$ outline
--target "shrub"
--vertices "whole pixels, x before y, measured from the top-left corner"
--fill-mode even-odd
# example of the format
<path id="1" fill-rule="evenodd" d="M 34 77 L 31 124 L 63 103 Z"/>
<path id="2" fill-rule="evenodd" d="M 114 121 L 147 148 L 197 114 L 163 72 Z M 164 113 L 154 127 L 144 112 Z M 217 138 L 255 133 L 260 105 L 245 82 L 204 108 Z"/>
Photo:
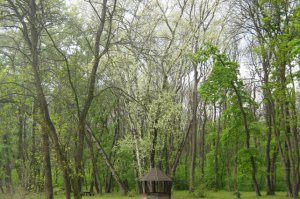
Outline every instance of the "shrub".
<path id="1" fill-rule="evenodd" d="M 136 192 L 131 190 L 131 191 L 128 192 L 128 197 L 135 197 L 136 196 Z"/>

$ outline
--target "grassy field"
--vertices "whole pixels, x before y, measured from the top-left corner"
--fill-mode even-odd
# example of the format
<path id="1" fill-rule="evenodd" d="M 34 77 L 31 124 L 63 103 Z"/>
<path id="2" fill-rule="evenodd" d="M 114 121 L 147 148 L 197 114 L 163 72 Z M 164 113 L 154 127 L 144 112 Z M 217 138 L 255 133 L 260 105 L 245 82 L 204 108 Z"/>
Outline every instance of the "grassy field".
<path id="1" fill-rule="evenodd" d="M 285 192 L 277 192 L 275 196 L 266 196 L 265 193 L 261 193 L 264 195 L 261 197 L 256 197 L 255 192 L 241 192 L 241 199 L 250 199 L 254 198 L 261 199 L 288 199 Z M 25 194 L 20 193 L 12 195 L 6 194 L 0 194 L 0 199 L 44 199 L 45 197 L 44 193 L 38 194 Z M 223 191 L 213 192 L 210 191 L 205 193 L 205 198 L 202 199 L 234 199 L 237 197 L 233 194 L 235 193 Z M 85 196 L 82 198 L 87 199 L 140 199 L 139 195 L 137 195 L 133 197 L 126 196 L 122 196 L 118 194 L 104 194 L 106 195 Z M 190 196 L 190 194 L 186 191 L 177 191 L 172 194 L 172 199 L 195 199 L 195 197 Z M 64 199 L 64 195 L 55 195 L 55 199 Z"/>

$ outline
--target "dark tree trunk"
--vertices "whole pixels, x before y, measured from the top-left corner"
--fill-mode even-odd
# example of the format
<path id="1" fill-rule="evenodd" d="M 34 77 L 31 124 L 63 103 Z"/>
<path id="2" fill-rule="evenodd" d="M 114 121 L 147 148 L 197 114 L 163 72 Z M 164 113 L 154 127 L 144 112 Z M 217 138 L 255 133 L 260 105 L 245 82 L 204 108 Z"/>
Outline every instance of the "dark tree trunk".
<path id="1" fill-rule="evenodd" d="M 271 182 L 272 188 L 274 191 L 275 193 L 276 187 L 276 166 L 278 151 L 277 147 L 276 146 L 275 151 L 273 154 L 271 165 Z"/>
<path id="2" fill-rule="evenodd" d="M 297 122 L 292 120 L 295 119 L 291 116 L 289 108 L 289 103 L 286 103 L 284 108 L 286 112 L 286 141 L 288 148 L 288 155 L 291 165 L 292 186 L 292 193 L 294 198 L 298 198 L 299 182 L 299 155 L 298 150 L 299 152 L 298 139 L 298 134 L 293 131 L 294 129 L 294 124 L 291 123 L 295 122 L 296 123 Z"/>
<path id="3" fill-rule="evenodd" d="M 48 134 L 44 131 L 47 129 L 43 128 L 43 148 L 44 158 L 45 176 L 45 183 L 46 199 L 52 199 L 54 198 L 53 191 L 52 174 L 51 168 L 50 153 L 50 146 Z"/>
<path id="4" fill-rule="evenodd" d="M 282 144 L 283 144 L 281 140 L 280 139 L 280 133 L 277 124 L 276 120 L 277 122 L 275 107 L 274 103 L 272 103 L 272 110 L 271 108 L 272 114 L 272 122 L 274 129 L 274 133 L 277 144 L 278 149 L 283 167 L 284 173 L 284 178 L 288 195 L 288 196 L 292 196 L 292 190 L 290 180 L 290 169 L 289 162 L 288 158 L 286 158 L 284 150 Z"/>
<path id="5" fill-rule="evenodd" d="M 272 128 L 274 132 L 274 136 L 276 141 L 277 147 L 276 149 L 279 151 L 280 156 L 283 167 L 284 175 L 284 179 L 286 186 L 287 192 L 289 196 L 292 196 L 292 190 L 290 180 L 290 169 L 288 164 L 288 159 L 286 156 L 282 145 L 283 145 L 280 134 L 279 126 L 278 121 L 278 117 L 277 119 L 278 114 L 276 110 L 280 110 L 280 109 L 273 98 L 271 91 L 269 87 L 269 80 L 268 76 L 269 66 L 268 62 L 265 61 L 263 65 L 263 69 L 265 74 L 263 79 L 264 83 L 264 96 L 266 100 L 267 98 L 267 103 L 266 105 L 268 109 L 270 117 L 269 115 L 268 119 L 270 120 L 271 124 L 268 125 L 273 127 Z M 276 160 L 273 157 L 273 168 L 276 166 L 274 161 Z M 273 170 L 274 172 L 275 174 L 275 170 Z M 275 188 L 274 186 L 274 190 L 275 192 Z M 273 185 L 275 184 L 274 182 Z"/>
<path id="6" fill-rule="evenodd" d="M 70 180 L 68 168 L 65 168 L 63 171 L 64 187 L 65 191 L 65 195 L 66 199 L 71 199 L 71 182 Z"/>
<path id="7" fill-rule="evenodd" d="M 36 156 L 36 128 L 37 124 L 36 119 L 37 109 L 36 102 L 33 103 L 32 116 L 32 123 L 31 140 L 32 144 L 30 160 L 30 166 L 31 170 L 30 175 L 30 184 L 32 188 L 33 186 L 36 191 L 38 186 L 36 181 L 37 177 L 38 163 Z"/>
<path id="8" fill-rule="evenodd" d="M 98 174 L 96 173 L 94 173 L 94 181 L 97 193 L 97 194 L 101 194 L 102 195 L 103 194 L 102 190 L 102 186 L 101 181 Z"/>
<path id="9" fill-rule="evenodd" d="M 118 119 L 118 124 L 116 128 L 115 129 L 115 133 L 113 142 L 111 146 L 111 150 L 110 150 L 108 159 L 112 162 L 113 165 L 114 163 L 115 152 L 111 152 L 114 150 L 112 150 L 115 146 L 118 141 L 119 137 L 120 130 L 119 125 L 119 121 Z M 105 192 L 107 193 L 111 193 L 112 191 L 113 176 L 112 175 L 111 170 L 107 165 L 107 169 L 105 181 Z"/>
<path id="10" fill-rule="evenodd" d="M 237 156 L 235 156 L 234 161 L 234 191 L 237 192 L 238 190 L 237 184 L 238 168 L 237 169 L 238 165 Z M 236 132 L 235 141 L 235 154 L 239 153 L 238 152 L 238 136 Z"/>
<path id="11" fill-rule="evenodd" d="M 3 195 L 5 193 L 3 188 L 1 184 L 0 185 L 0 189 Z M 0 179 L 1 182 L 3 180 L 1 179 Z"/>
<path id="12" fill-rule="evenodd" d="M 108 51 L 109 45 L 110 43 L 111 29 L 107 33 L 106 43 L 103 50 L 100 49 L 100 44 L 104 30 L 107 16 L 107 0 L 102 0 L 102 7 L 100 15 L 97 13 L 98 16 L 101 16 L 101 21 L 100 19 L 99 24 L 95 37 L 94 54 L 94 58 L 91 72 L 89 76 L 89 82 L 87 86 L 87 96 L 84 103 L 82 110 L 79 110 L 79 106 L 77 103 L 79 121 L 78 124 L 78 140 L 79 138 L 76 160 L 76 169 L 78 173 L 83 173 L 83 169 L 82 162 L 83 158 L 84 140 L 85 135 L 86 119 L 91 105 L 94 98 L 94 95 L 97 78 L 97 73 L 99 66 L 101 57 Z M 79 175 L 78 177 L 78 182 L 79 196 L 82 188 L 82 182 L 83 178 Z M 112 17 L 115 10 L 116 0 L 114 2 L 112 13 L 110 13 Z M 110 27 L 112 18 L 108 20 L 110 20 Z M 78 102 L 78 99 L 75 100 Z"/>
<path id="13" fill-rule="evenodd" d="M 225 149 L 227 151 L 226 154 L 226 167 L 227 183 L 227 188 L 228 192 L 231 192 L 231 161 L 230 152 L 228 146 L 228 144 L 226 144 Z"/>
<path id="14" fill-rule="evenodd" d="M 92 163 L 92 174 L 91 181 L 90 190 L 93 190 L 94 185 L 98 194 L 102 194 L 102 189 L 100 180 L 98 176 L 97 163 L 96 155 L 94 154 L 94 150 L 92 142 L 90 137 L 86 135 L 86 140 L 90 150 Z"/>
<path id="15" fill-rule="evenodd" d="M 189 135 L 192 124 L 192 122 L 190 122 L 188 127 L 182 140 L 180 146 L 179 146 L 177 151 L 176 154 L 174 162 L 173 162 L 170 174 L 171 177 L 174 177 L 176 172 L 176 171 L 179 161 L 180 158 L 183 150 L 184 150 L 184 146 L 186 145 L 186 141 L 188 140 Z M 189 169 L 186 169 L 186 173 L 187 171 Z M 187 154 L 186 157 L 187 159 Z"/>
<path id="16" fill-rule="evenodd" d="M 242 99 L 239 92 L 234 83 L 235 82 L 231 82 L 231 84 L 234 90 L 236 95 L 237 95 L 239 107 L 242 114 L 243 122 L 245 130 L 246 136 L 246 148 L 249 149 L 250 149 L 250 131 L 248 126 L 248 122 L 245 110 L 244 111 Z M 261 196 L 258 184 L 256 178 L 256 169 L 255 160 L 253 156 L 251 154 L 250 159 L 252 170 L 251 174 L 252 178 L 253 185 L 257 196 Z"/>
<path id="17" fill-rule="evenodd" d="M 128 190 L 127 189 L 127 188 L 123 183 L 119 176 L 116 172 L 113 165 L 110 160 L 108 156 L 104 150 L 100 142 L 95 136 L 89 127 L 88 127 L 87 131 L 91 137 L 91 138 L 95 144 L 99 154 L 101 155 L 105 162 L 107 166 L 110 170 L 112 174 L 112 175 L 117 183 L 121 189 L 121 192 L 125 194 L 123 195 L 126 195 Z"/>
<path id="18" fill-rule="evenodd" d="M 195 62 L 193 65 L 194 71 L 193 69 L 194 75 L 194 79 L 192 105 L 192 109 L 193 119 L 191 131 L 191 163 L 190 174 L 189 191 L 194 191 L 195 187 L 195 170 L 196 166 L 197 148 L 197 127 L 198 127 L 197 122 L 197 118 L 198 98 L 198 76 L 197 65 Z"/>
<path id="19" fill-rule="evenodd" d="M 107 173 L 105 181 L 105 193 L 111 193 L 112 192 L 111 188 L 112 184 L 112 175 L 108 167 L 107 172 Z"/>
<path id="20" fill-rule="evenodd" d="M 203 118 L 204 116 L 202 123 L 201 133 L 200 138 L 200 158 L 201 176 L 202 180 L 204 180 L 205 174 L 204 169 L 205 171 L 205 138 L 206 130 L 207 116 L 206 107 L 206 103 L 205 101 L 203 108 L 203 114 L 204 112 Z"/>
<path id="21" fill-rule="evenodd" d="M 4 149 L 4 153 L 6 158 L 5 159 L 5 172 L 4 170 L 5 176 L 4 180 L 5 182 L 6 192 L 9 193 L 13 193 L 12 175 L 12 163 L 10 155 L 11 157 L 12 152 L 10 148 L 10 142 L 8 134 L 5 134 L 3 137 L 3 142 L 4 146 L 7 146 Z"/>
<path id="22" fill-rule="evenodd" d="M 150 155 L 150 164 L 151 168 L 154 168 L 156 166 L 155 163 L 156 146 L 157 143 L 158 129 L 156 128 L 153 129 L 153 134 L 152 145 Z M 155 121 L 155 124 L 157 124 L 158 120 L 157 122 L 157 118 Z"/>
<path id="23" fill-rule="evenodd" d="M 137 137 L 137 133 L 135 129 L 132 129 L 131 131 L 133 136 L 134 142 L 135 147 L 134 145 L 132 152 L 133 154 L 134 165 L 135 169 L 134 168 L 135 172 L 136 188 L 137 193 L 140 193 L 140 188 L 139 178 L 142 177 L 141 170 L 141 165 L 140 160 L 138 156 L 139 156 L 139 138 Z"/>
<path id="24" fill-rule="evenodd" d="M 219 188 L 219 158 L 218 159 L 219 145 L 220 136 L 221 126 L 221 116 L 219 116 L 218 119 L 218 121 L 216 125 L 218 126 L 217 129 L 217 136 L 215 140 L 215 149 L 214 160 L 215 160 L 214 164 L 215 186 L 214 188 L 216 192 Z M 216 110 L 216 106 L 214 109 L 216 115 L 217 108 Z M 221 107 L 220 110 L 220 114 L 218 115 L 221 115 Z"/>
<path id="25" fill-rule="evenodd" d="M 76 155 L 75 157 L 76 171 L 78 183 L 78 192 L 79 194 L 82 192 L 83 180 L 84 182 L 83 173 L 84 173 L 83 166 L 83 157 L 84 143 L 85 127 L 84 129 L 86 117 L 85 119 L 85 117 L 81 119 L 80 119 L 78 123 L 79 123 L 78 132 L 78 143 Z M 75 192 L 74 193 L 75 195 Z"/>
<path id="26" fill-rule="evenodd" d="M 26 162 L 26 157 L 25 152 L 26 154 L 25 144 L 26 146 L 25 139 L 25 123 L 24 112 L 21 107 L 18 112 L 19 127 L 18 136 L 18 158 L 17 171 L 19 178 L 21 182 L 21 186 L 26 189 L 28 188 L 27 184 L 26 173 L 27 175 L 27 170 L 25 160 Z"/>
<path id="27" fill-rule="evenodd" d="M 286 181 L 287 195 L 290 197 L 294 196 L 293 195 L 292 185 L 291 183 L 290 176 L 291 171 L 289 170 L 291 170 L 290 166 L 291 168 L 290 163 L 290 161 L 287 157 L 286 162 L 284 166 L 284 176 Z M 287 145 L 285 142 L 285 148 L 287 152 Z"/>
<path id="28" fill-rule="evenodd" d="M 36 97 L 39 107 L 41 111 L 41 116 L 43 124 L 47 128 L 47 132 L 53 143 L 55 149 L 57 153 L 58 160 L 61 166 L 61 170 L 69 170 L 67 163 L 67 159 L 64 155 L 63 151 L 60 145 L 58 136 L 54 125 L 51 119 L 47 101 L 44 92 L 42 77 L 39 60 L 39 49 L 41 28 L 42 24 L 41 20 L 37 18 L 38 16 L 37 11 L 40 7 L 37 5 L 36 0 L 32 0 L 21 2 L 27 5 L 20 9 L 16 6 L 24 6 L 20 4 L 16 5 L 14 1 L 8 0 L 9 5 L 21 24 L 22 31 L 21 31 L 30 51 L 31 62 L 33 75 L 34 79 L 34 84 L 36 91 Z M 67 181 L 69 181 L 68 171 L 64 173 L 65 185 L 66 187 L 68 186 Z M 67 192 L 68 190 L 66 189 L 66 198 L 70 199 L 70 194 L 69 196 Z M 20 14 L 20 10 L 23 12 Z M 75 199 L 79 199 L 77 196 Z M 26 8 L 29 10 L 24 10 Z M 73 190 L 76 191 L 76 189 Z"/>
<path id="29" fill-rule="evenodd" d="M 272 132 L 271 121 L 271 115 L 269 109 L 269 105 L 266 105 L 266 110 L 265 117 L 267 122 L 268 128 L 267 134 L 266 151 L 266 173 L 267 171 L 266 178 L 266 189 L 267 195 L 274 195 L 275 193 L 272 177 L 273 174 L 272 169 L 272 163 L 270 155 L 271 136 Z"/>
<path id="30" fill-rule="evenodd" d="M 170 170 L 169 157 L 169 149 L 168 151 L 169 147 L 168 144 L 170 141 L 170 139 L 168 139 L 168 135 L 166 133 L 165 137 L 166 143 L 165 142 L 164 153 L 164 158 L 165 164 L 164 162 L 165 168 L 165 173 L 169 174 Z"/>

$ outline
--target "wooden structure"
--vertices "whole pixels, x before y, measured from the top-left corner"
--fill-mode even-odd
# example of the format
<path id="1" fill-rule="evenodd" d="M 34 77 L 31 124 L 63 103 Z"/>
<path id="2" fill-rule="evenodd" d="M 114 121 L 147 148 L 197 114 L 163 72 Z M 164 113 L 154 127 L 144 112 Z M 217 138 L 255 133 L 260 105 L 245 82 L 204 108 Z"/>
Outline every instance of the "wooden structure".
<path id="1" fill-rule="evenodd" d="M 82 192 L 81 195 L 82 196 L 94 196 L 95 195 L 94 192 L 84 191 L 86 192 Z"/>
<path id="2" fill-rule="evenodd" d="M 142 199 L 171 199 L 171 197 L 172 179 L 162 172 L 160 169 L 156 168 L 152 168 L 149 173 L 148 173 L 140 179 L 140 188 L 141 186 L 140 194 L 142 195 Z"/>

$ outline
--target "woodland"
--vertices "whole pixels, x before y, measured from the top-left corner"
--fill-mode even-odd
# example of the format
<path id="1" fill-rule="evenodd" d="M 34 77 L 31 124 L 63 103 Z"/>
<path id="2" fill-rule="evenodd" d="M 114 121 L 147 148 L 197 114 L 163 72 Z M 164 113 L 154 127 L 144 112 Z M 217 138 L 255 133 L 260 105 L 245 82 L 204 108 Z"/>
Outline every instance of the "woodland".
<path id="1" fill-rule="evenodd" d="M 278 192 L 283 192 L 290 198 L 299 198 L 300 178 L 299 80 L 300 76 L 300 0 L 0 0 L 0 194 L 28 193 L 43 193 L 45 199 L 53 199 L 58 192 L 66 199 L 80 199 L 82 191 L 89 191 L 97 194 L 116 193 L 131 195 L 139 193 L 139 180 L 150 168 L 158 167 L 173 179 L 173 190 L 186 190 L 194 197 L 203 197 L 205 191 L 251 191 L 257 196 L 274 195 Z"/>

